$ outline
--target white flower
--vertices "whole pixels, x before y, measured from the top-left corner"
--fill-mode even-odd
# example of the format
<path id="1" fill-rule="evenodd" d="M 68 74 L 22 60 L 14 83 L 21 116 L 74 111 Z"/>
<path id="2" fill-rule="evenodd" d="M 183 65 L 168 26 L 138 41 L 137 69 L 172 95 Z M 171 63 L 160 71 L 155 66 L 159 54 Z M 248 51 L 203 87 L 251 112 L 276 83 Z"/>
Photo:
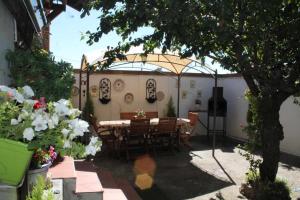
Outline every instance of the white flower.
<path id="1" fill-rule="evenodd" d="M 85 152 L 86 155 L 91 155 L 95 156 L 95 155 L 97 152 L 97 148 L 93 146 L 89 145 L 87 147 L 86 145 Z"/>
<path id="2" fill-rule="evenodd" d="M 60 103 L 56 103 L 54 104 L 55 106 L 55 112 L 56 112 L 58 116 L 65 116 L 70 114 L 70 110 L 66 104 Z"/>
<path id="3" fill-rule="evenodd" d="M 27 141 L 31 141 L 33 139 L 34 135 L 34 130 L 31 128 L 26 128 L 23 132 L 23 138 L 29 140 Z"/>
<path id="4" fill-rule="evenodd" d="M 33 121 L 32 124 L 32 126 L 35 126 L 35 131 L 39 131 L 46 130 L 47 128 L 47 124 L 48 124 L 47 120 L 44 119 L 41 115 L 37 115 Z"/>
<path id="5" fill-rule="evenodd" d="M 69 135 L 69 139 L 72 140 L 78 136 L 80 136 L 80 135 L 75 135 L 77 134 L 73 133 Z M 82 136 L 84 135 L 81 135 L 81 137 Z"/>
<path id="6" fill-rule="evenodd" d="M 10 92 L 12 89 L 6 86 L 2 85 L 0 85 L 0 91 L 5 92 Z"/>
<path id="7" fill-rule="evenodd" d="M 30 98 L 34 96 L 34 92 L 33 92 L 32 88 L 27 85 L 22 88 L 23 90 L 23 94 L 25 98 Z"/>
<path id="8" fill-rule="evenodd" d="M 65 99 L 59 99 L 61 100 L 57 101 L 58 104 L 62 104 L 67 106 L 70 105 L 70 101 Z"/>
<path id="9" fill-rule="evenodd" d="M 98 137 L 96 137 L 92 136 L 90 140 L 90 144 L 93 145 L 95 145 L 98 141 Z"/>
<path id="10" fill-rule="evenodd" d="M 74 109 L 70 109 L 70 113 L 69 114 L 75 117 L 78 117 L 81 113 L 81 111 L 77 109 L 73 108 Z"/>
<path id="11" fill-rule="evenodd" d="M 59 118 L 57 114 L 53 114 L 51 118 L 51 119 L 56 127 L 57 124 L 58 125 L 59 122 Z"/>
<path id="12" fill-rule="evenodd" d="M 28 117 L 29 117 L 29 113 L 25 110 L 22 110 L 21 114 L 18 116 L 18 121 L 20 122 Z"/>
<path id="13" fill-rule="evenodd" d="M 63 128 L 65 129 L 61 129 L 63 130 L 61 131 L 65 138 L 67 138 L 68 134 L 69 134 L 70 130 Z"/>
<path id="14" fill-rule="evenodd" d="M 64 148 L 70 148 L 71 146 L 71 144 L 69 140 L 65 140 L 64 143 L 63 149 Z"/>
<path id="15" fill-rule="evenodd" d="M 14 99 L 19 103 L 23 103 L 25 99 L 23 96 L 23 95 L 16 91 L 17 92 L 13 92 Z"/>
<path id="16" fill-rule="evenodd" d="M 19 124 L 19 121 L 16 119 L 11 119 L 11 125 L 15 125 Z"/>
<path id="17" fill-rule="evenodd" d="M 88 132 L 88 129 L 89 125 L 86 121 L 82 120 L 80 120 L 76 118 L 77 119 L 70 120 L 69 122 L 69 126 L 72 130 L 73 128 L 73 133 L 77 136 L 83 136 L 84 134 L 84 132 Z"/>
<path id="18" fill-rule="evenodd" d="M 55 114 L 50 117 L 52 118 L 47 117 L 48 125 L 49 129 L 53 129 L 54 128 L 58 125 L 59 119 L 59 117 Z"/>
<path id="19" fill-rule="evenodd" d="M 49 129 L 51 129 L 55 128 L 55 126 L 52 120 L 50 119 L 49 119 L 47 124 Z"/>

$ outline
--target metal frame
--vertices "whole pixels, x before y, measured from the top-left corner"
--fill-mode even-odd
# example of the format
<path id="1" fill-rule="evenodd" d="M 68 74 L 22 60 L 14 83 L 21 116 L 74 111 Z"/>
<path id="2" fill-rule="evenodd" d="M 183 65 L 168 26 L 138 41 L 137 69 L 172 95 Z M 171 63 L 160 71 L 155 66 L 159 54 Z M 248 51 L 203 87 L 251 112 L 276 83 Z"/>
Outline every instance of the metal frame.
<path id="1" fill-rule="evenodd" d="M 197 60 L 189 59 L 191 61 L 187 65 L 183 65 L 179 63 L 174 62 L 173 64 L 184 66 L 180 73 L 173 73 L 177 75 L 178 92 L 177 107 L 177 117 L 179 117 L 180 105 L 180 89 L 181 77 L 184 72 L 184 69 L 187 68 L 193 69 L 199 72 L 204 72 L 196 68 L 198 63 L 200 68 L 204 69 L 213 79 L 214 77 L 214 87 L 216 87 L 217 89 L 218 83 L 218 72 L 207 66 L 206 66 L 198 61 Z M 79 78 L 81 81 L 82 73 L 85 70 L 82 70 L 82 65 L 84 61 L 87 66 L 86 68 L 87 82 L 87 90 L 86 92 L 88 95 L 89 91 L 89 78 L 90 70 L 92 69 L 93 71 L 98 67 L 104 62 L 107 60 L 105 59 L 96 62 L 91 65 L 87 64 L 86 58 L 83 54 L 82 62 L 80 70 L 80 76 Z M 213 146 L 212 156 L 214 157 L 215 153 L 216 127 L 216 115 L 217 109 L 216 111 L 217 103 L 217 97 L 218 96 L 214 95 L 214 99 L 213 128 L 213 142 L 212 146 Z M 166 62 L 164 61 L 141 61 L 137 61 L 133 60 L 128 62 L 124 61 L 124 62 L 120 61 L 120 63 L 116 64 L 113 65 L 112 68 L 118 67 L 118 66 L 131 64 L 136 63 L 141 63 L 145 64 L 145 63 L 165 69 L 170 70 L 161 66 L 157 65 L 151 62 Z M 81 86 L 80 84 L 79 91 L 80 95 L 79 96 L 79 108 L 81 108 Z M 195 63 L 195 67 L 189 66 L 189 65 L 194 62 Z M 138 54 L 126 54 L 126 56 L 131 55 L 141 55 L 137 53 Z M 155 55 L 164 55 L 162 54 L 152 53 Z M 172 61 L 168 62 L 165 63 L 170 63 L 172 66 Z M 169 55 L 176 56 L 178 55 L 166 54 Z M 174 68 L 176 72 L 178 72 L 175 67 Z"/>

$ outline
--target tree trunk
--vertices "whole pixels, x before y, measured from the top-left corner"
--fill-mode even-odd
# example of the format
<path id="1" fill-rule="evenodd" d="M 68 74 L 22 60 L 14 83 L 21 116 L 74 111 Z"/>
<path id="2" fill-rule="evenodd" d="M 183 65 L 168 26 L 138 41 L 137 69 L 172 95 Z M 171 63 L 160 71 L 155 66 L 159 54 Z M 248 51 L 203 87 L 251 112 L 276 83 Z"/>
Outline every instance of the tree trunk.
<path id="1" fill-rule="evenodd" d="M 271 97 L 270 96 L 266 98 L 262 98 L 258 103 L 258 112 L 261 120 L 261 124 L 260 131 L 261 129 L 262 149 L 262 153 L 263 161 L 260 166 L 260 174 L 262 181 L 267 181 L 274 182 L 275 180 L 278 169 L 278 164 L 280 157 L 280 142 L 283 138 L 283 128 L 279 120 L 279 112 L 281 104 L 284 100 L 282 99 Z"/>

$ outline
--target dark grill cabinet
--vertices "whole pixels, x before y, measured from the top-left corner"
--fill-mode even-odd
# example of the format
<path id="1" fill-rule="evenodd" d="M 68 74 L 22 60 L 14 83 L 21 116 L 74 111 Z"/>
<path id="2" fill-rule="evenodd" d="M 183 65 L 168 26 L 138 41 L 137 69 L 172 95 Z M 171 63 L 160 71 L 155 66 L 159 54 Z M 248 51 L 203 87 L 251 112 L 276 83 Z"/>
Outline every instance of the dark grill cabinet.
<path id="1" fill-rule="evenodd" d="M 219 130 L 215 130 L 215 133 L 220 133 L 224 136 L 226 136 L 226 124 L 227 106 L 227 101 L 224 99 L 223 94 L 223 87 L 216 87 L 218 88 L 213 87 L 212 96 L 208 101 L 208 105 L 207 128 L 207 135 L 209 138 L 209 134 L 214 132 L 212 131 L 214 130 L 210 129 L 210 121 L 211 117 L 214 117 L 214 96 L 216 95 L 217 98 L 215 99 L 217 100 L 216 107 L 216 117 L 222 117 L 223 129 Z"/>

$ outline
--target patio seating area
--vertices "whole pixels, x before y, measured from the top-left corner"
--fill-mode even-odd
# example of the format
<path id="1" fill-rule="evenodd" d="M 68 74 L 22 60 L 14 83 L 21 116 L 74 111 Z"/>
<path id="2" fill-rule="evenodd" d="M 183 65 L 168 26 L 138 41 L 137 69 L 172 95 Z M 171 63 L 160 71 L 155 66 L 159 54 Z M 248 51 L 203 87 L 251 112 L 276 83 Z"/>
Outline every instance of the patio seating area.
<path id="1" fill-rule="evenodd" d="M 170 149 L 179 148 L 181 142 L 186 142 L 186 139 L 181 141 L 182 136 L 187 134 L 183 128 L 189 126 L 190 122 L 189 119 L 169 117 L 159 118 L 148 118 L 146 115 L 145 118 L 127 120 L 122 120 L 100 121 L 98 126 L 94 127 L 95 134 L 101 138 L 103 142 L 103 150 L 115 153 L 119 158 L 124 152 L 128 161 L 130 158 L 130 149 L 140 149 L 147 153 L 151 150 L 155 153 L 157 148 L 166 146 Z"/>
<path id="2" fill-rule="evenodd" d="M 0 0 L 0 200 L 243 200 L 300 200 L 300 1 L 283 0 L 273 1 L 178 1 L 162 0 L 158 1 L 52 0 Z"/>

